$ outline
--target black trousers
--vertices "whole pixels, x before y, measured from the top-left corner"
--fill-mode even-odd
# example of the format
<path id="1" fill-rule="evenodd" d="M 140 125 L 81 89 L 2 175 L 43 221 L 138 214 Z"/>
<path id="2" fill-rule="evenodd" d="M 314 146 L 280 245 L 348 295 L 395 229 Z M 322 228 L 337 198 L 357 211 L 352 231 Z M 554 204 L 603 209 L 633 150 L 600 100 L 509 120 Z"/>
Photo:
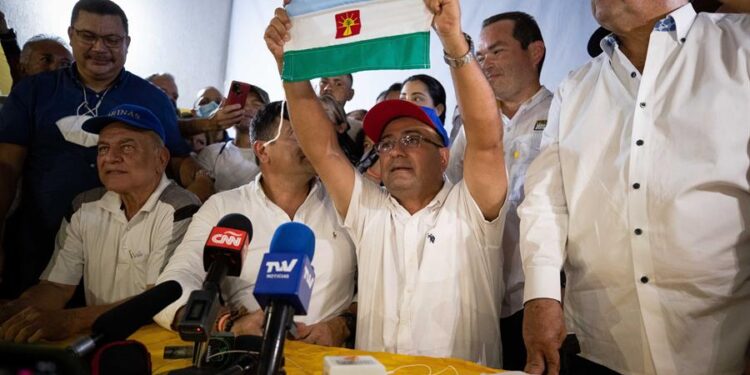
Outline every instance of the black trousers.
<path id="1" fill-rule="evenodd" d="M 526 350 L 522 334 L 522 328 L 524 311 L 523 309 L 506 318 L 500 319 L 503 362 L 503 369 L 521 371 L 524 369 L 526 361 Z"/>
<path id="2" fill-rule="evenodd" d="M 604 366 L 603 366 L 579 356 L 580 348 L 576 335 L 570 334 L 566 338 L 560 350 L 561 366 L 560 375 L 618 375 L 618 373 Z"/>

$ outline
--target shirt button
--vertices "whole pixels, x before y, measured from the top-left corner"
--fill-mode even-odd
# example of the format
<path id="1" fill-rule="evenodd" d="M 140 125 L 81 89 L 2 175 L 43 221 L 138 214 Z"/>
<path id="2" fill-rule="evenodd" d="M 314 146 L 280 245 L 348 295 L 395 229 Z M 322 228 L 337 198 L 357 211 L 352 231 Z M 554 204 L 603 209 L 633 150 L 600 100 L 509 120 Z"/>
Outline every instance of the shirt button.
<path id="1" fill-rule="evenodd" d="M 649 278 L 645 275 L 641 277 L 640 280 L 641 283 L 646 284 L 649 282 Z"/>
<path id="2" fill-rule="evenodd" d="M 642 146 L 644 143 L 644 141 L 639 139 L 639 140 L 636 141 L 636 145 L 638 146 Z"/>
<path id="3" fill-rule="evenodd" d="M 681 38 L 680 40 L 683 44 L 686 40 L 686 38 Z"/>
<path id="4" fill-rule="evenodd" d="M 92 168 L 95 168 L 95 164 L 90 164 L 91 169 Z"/>
<path id="5" fill-rule="evenodd" d="M 641 235 L 642 233 L 642 229 L 638 228 L 637 227 L 634 231 L 635 234 L 637 235 Z"/>
<path id="6" fill-rule="evenodd" d="M 644 102 L 642 102 L 639 104 L 640 108 L 644 108 L 646 107 L 646 103 Z"/>
<path id="7" fill-rule="evenodd" d="M 639 189 L 640 188 L 640 184 L 639 183 L 635 183 L 631 186 L 635 189 Z"/>
<path id="8" fill-rule="evenodd" d="M 636 78 L 637 74 L 636 72 L 632 72 L 631 75 L 632 78 Z"/>

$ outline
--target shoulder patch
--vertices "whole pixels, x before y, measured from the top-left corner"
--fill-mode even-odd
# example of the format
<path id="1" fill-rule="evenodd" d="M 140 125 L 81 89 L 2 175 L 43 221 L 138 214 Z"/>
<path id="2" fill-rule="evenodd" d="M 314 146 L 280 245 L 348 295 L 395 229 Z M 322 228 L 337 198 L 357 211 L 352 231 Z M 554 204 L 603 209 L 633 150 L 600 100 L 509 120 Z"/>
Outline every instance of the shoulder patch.
<path id="1" fill-rule="evenodd" d="M 533 131 L 542 131 L 546 128 L 547 122 L 547 120 L 540 120 L 535 123 Z"/>
<path id="2" fill-rule="evenodd" d="M 66 212 L 65 219 L 66 221 L 70 222 L 73 214 L 81 208 L 83 204 L 93 202 L 98 200 L 102 198 L 107 192 L 106 188 L 102 187 L 98 187 L 81 193 L 76 196 L 69 207 L 68 212 Z"/>
<path id="3" fill-rule="evenodd" d="M 158 201 L 171 205 L 174 210 L 174 221 L 177 222 L 191 217 L 200 208 L 201 203 L 196 195 L 179 186 L 172 181 L 169 186 L 166 187 L 160 196 Z"/>

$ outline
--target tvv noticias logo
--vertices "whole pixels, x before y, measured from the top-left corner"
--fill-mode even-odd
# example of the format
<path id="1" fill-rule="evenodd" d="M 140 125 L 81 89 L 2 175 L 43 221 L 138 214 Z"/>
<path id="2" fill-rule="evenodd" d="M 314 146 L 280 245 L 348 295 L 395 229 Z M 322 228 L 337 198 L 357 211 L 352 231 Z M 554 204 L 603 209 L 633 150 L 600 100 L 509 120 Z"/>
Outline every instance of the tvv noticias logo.
<path id="1" fill-rule="evenodd" d="M 285 260 L 281 261 L 269 261 L 266 263 L 267 273 L 272 273 L 279 272 L 288 273 L 293 271 L 298 261 L 297 259 L 293 259 L 290 261 Z"/>

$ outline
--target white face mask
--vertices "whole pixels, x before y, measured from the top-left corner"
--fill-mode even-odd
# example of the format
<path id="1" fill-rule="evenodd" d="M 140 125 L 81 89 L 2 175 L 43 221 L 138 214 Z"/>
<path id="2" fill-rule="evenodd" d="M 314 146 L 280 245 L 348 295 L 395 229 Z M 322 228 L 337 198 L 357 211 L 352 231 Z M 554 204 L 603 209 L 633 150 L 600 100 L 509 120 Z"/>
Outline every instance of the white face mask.
<path id="1" fill-rule="evenodd" d="M 198 106 L 195 110 L 196 111 L 196 115 L 201 118 L 206 118 L 213 114 L 219 107 L 219 103 L 213 102 L 209 102 L 209 103 L 202 105 Z"/>
<path id="2" fill-rule="evenodd" d="M 56 121 L 56 124 L 66 141 L 85 147 L 91 147 L 97 145 L 98 141 L 98 135 L 84 131 L 82 128 L 83 123 L 93 117 L 88 115 L 72 115 L 60 119 Z"/>

